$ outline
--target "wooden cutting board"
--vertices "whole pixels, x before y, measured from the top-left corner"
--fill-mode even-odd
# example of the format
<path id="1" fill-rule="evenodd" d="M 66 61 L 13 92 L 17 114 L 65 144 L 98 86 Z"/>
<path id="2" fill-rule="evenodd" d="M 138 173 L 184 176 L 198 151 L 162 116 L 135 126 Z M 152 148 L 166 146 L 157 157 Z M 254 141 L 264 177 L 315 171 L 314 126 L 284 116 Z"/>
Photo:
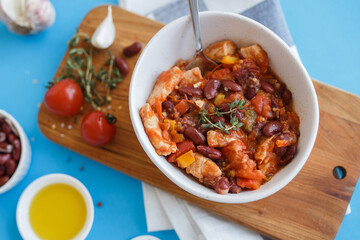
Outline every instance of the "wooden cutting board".
<path id="1" fill-rule="evenodd" d="M 265 199 L 245 204 L 224 204 L 207 201 L 194 196 L 182 190 L 173 183 L 152 163 L 139 144 L 131 125 L 128 106 L 128 92 L 131 76 L 131 71 L 112 93 L 111 109 L 105 108 L 109 112 L 114 113 L 118 118 L 117 128 L 118 132 L 114 141 L 106 146 L 99 148 L 90 146 L 83 141 L 80 132 L 80 124 L 84 114 L 91 109 L 87 104 L 77 118 L 77 123 L 74 123 L 74 118 L 63 118 L 52 114 L 42 105 L 39 112 L 38 119 L 39 126 L 43 134 L 51 140 L 63 146 L 115 169 L 121 172 L 165 190 L 196 205 L 255 230 L 270 237 L 282 239 L 330 239 L 335 237 L 340 225 L 357 182 L 360 170 L 359 148 L 360 136 L 360 99 L 356 96 L 324 84 L 314 81 L 320 107 L 320 122 L 318 136 L 313 150 L 310 157 L 304 167 L 294 180 L 279 192 Z M 111 52 L 117 56 L 121 56 L 123 47 L 129 45 L 135 41 L 141 42 L 145 45 L 156 32 L 164 25 L 113 6 L 113 14 L 117 34 L 115 43 L 111 46 Z M 91 10 L 81 24 L 78 30 L 91 34 L 106 15 L 108 10 L 104 5 Z M 333 176 L 333 168 L 340 165 L 346 169 L 346 177 L 340 181 Z M 102 64 L 106 58 L 106 51 L 102 51 L 94 61 L 94 65 Z M 127 59 L 132 71 L 138 55 Z M 67 57 L 67 52 L 56 74 L 59 75 Z M 62 123 L 74 126 L 70 129 L 61 127 Z"/>

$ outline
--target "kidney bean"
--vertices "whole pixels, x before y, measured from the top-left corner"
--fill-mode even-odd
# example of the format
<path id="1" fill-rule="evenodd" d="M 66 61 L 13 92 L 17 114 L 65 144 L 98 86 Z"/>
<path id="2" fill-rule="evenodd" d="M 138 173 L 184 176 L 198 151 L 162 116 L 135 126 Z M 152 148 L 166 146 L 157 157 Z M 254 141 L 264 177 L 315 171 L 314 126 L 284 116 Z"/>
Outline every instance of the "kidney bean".
<path id="1" fill-rule="evenodd" d="M 0 152 L 9 153 L 11 153 L 13 149 L 13 146 L 10 144 L 6 142 L 2 142 L 1 144 L 0 142 Z"/>
<path id="2" fill-rule="evenodd" d="M 15 139 L 13 142 L 13 146 L 12 157 L 15 161 L 19 161 L 20 160 L 21 150 L 21 143 L 19 139 Z"/>
<path id="3" fill-rule="evenodd" d="M 8 140 L 11 144 L 12 143 L 18 138 L 12 133 L 11 132 L 8 136 Z"/>
<path id="4" fill-rule="evenodd" d="M 231 80 L 224 80 L 221 82 L 223 87 L 225 90 L 226 92 L 227 90 L 234 91 L 242 91 L 242 87 L 238 84 Z"/>
<path id="5" fill-rule="evenodd" d="M 0 165 L 2 165 L 6 163 L 7 161 L 11 159 L 11 153 L 6 153 L 8 154 L 0 154 Z"/>
<path id="6" fill-rule="evenodd" d="M 230 181 L 230 185 L 229 192 L 232 193 L 238 193 L 242 191 L 242 188 L 236 184 L 236 182 L 234 178 L 231 178 Z"/>
<path id="7" fill-rule="evenodd" d="M 215 98 L 216 94 L 217 95 L 219 87 L 220 87 L 221 83 L 219 80 L 215 79 L 210 79 L 206 84 L 204 88 L 204 94 L 206 98 L 210 100 L 211 99 Z"/>
<path id="8" fill-rule="evenodd" d="M 0 178 L 0 186 L 2 186 L 7 182 L 9 182 L 7 181 L 11 178 L 10 177 L 6 175 L 1 177 Z"/>
<path id="9" fill-rule="evenodd" d="M 297 145 L 295 144 L 291 145 L 290 145 L 287 149 L 284 155 L 281 159 L 282 160 L 278 161 L 278 165 L 283 166 L 289 163 L 291 159 L 293 159 L 297 151 Z"/>
<path id="10" fill-rule="evenodd" d="M 7 122 L 3 122 L 1 125 L 2 130 L 6 135 L 10 134 L 12 130 L 11 129 L 11 128 Z"/>
<path id="11" fill-rule="evenodd" d="M 204 145 L 199 145 L 198 147 L 197 145 L 197 150 L 202 154 L 207 157 L 215 160 L 220 159 L 222 156 L 222 152 L 214 148 Z"/>
<path id="12" fill-rule="evenodd" d="M 215 191 L 220 194 L 227 194 L 229 192 L 230 184 L 227 178 L 225 177 L 221 177 L 215 182 L 214 187 Z"/>
<path id="13" fill-rule="evenodd" d="M 262 129 L 263 134 L 268 137 L 270 137 L 277 133 L 281 132 L 283 128 L 283 124 L 281 122 L 277 121 L 269 121 L 269 122 L 265 124 L 265 125 Z"/>
<path id="14" fill-rule="evenodd" d="M 1 165 L 0 166 L 0 177 L 4 175 L 6 171 L 5 166 Z"/>
<path id="15" fill-rule="evenodd" d="M 193 142 L 189 140 L 185 140 L 185 141 L 178 143 L 177 146 L 178 150 L 174 153 L 173 153 L 167 158 L 168 162 L 175 162 L 178 157 L 187 152 L 191 150 L 191 151 L 195 152 L 196 149 L 194 144 Z"/>
<path id="16" fill-rule="evenodd" d="M 285 153 L 287 149 L 287 147 L 278 147 L 275 145 L 273 152 L 279 156 L 282 157 Z"/>
<path id="17" fill-rule="evenodd" d="M 127 47 L 126 46 L 123 50 L 123 53 L 124 55 L 129 57 L 134 55 L 141 51 L 142 47 L 142 44 L 138 42 L 134 42 L 133 44 Z"/>
<path id="18" fill-rule="evenodd" d="M 15 172 L 17 165 L 17 163 L 12 159 L 11 159 L 7 161 L 4 165 L 6 169 L 6 174 L 10 176 Z"/>
<path id="19" fill-rule="evenodd" d="M 235 114 L 235 115 L 237 118 L 239 122 L 243 119 L 244 116 L 245 115 L 238 110 L 235 110 L 233 114 Z"/>
<path id="20" fill-rule="evenodd" d="M 0 143 L 5 141 L 6 139 L 6 134 L 4 132 L 0 132 Z"/>
<path id="21" fill-rule="evenodd" d="M 268 93 L 273 94 L 275 91 L 274 87 L 269 83 L 263 80 L 260 81 L 261 87 L 261 89 Z"/>
<path id="22" fill-rule="evenodd" d="M 247 69 L 240 69 L 236 71 L 233 74 L 233 75 L 236 80 L 241 86 L 245 84 L 245 83 L 248 78 L 249 74 L 249 70 Z"/>
<path id="23" fill-rule="evenodd" d="M 192 141 L 196 145 L 206 144 L 205 143 L 206 139 L 204 135 L 199 131 L 195 128 L 191 126 L 187 126 L 184 131 L 184 135 Z"/>
<path id="24" fill-rule="evenodd" d="M 220 116 L 213 115 L 212 117 L 211 115 L 211 121 L 214 123 L 216 123 L 220 121 L 221 122 L 225 123 L 226 121 L 224 117 Z"/>
<path id="25" fill-rule="evenodd" d="M 162 108 L 163 108 L 169 113 L 173 113 L 174 111 L 175 104 L 173 102 L 169 101 L 164 101 L 162 104 Z"/>
<path id="26" fill-rule="evenodd" d="M 292 93 L 287 89 L 285 89 L 282 94 L 282 98 L 285 104 L 291 103 L 290 102 L 292 98 Z"/>
<path id="27" fill-rule="evenodd" d="M 182 94 L 186 94 L 194 97 L 201 96 L 202 96 L 203 91 L 199 88 L 191 87 L 181 87 L 177 90 Z"/>
<path id="28" fill-rule="evenodd" d="M 126 76 L 129 72 L 129 67 L 127 63 L 124 59 L 120 57 L 116 57 L 115 59 L 115 63 L 120 72 L 123 76 Z"/>
<path id="29" fill-rule="evenodd" d="M 257 89 L 254 87 L 247 87 L 246 91 L 244 95 L 246 98 L 250 100 L 255 97 L 257 93 Z"/>
<path id="30" fill-rule="evenodd" d="M 228 104 L 226 103 L 222 103 L 219 107 L 219 108 L 221 111 L 222 112 L 226 112 L 230 111 L 230 108 Z"/>

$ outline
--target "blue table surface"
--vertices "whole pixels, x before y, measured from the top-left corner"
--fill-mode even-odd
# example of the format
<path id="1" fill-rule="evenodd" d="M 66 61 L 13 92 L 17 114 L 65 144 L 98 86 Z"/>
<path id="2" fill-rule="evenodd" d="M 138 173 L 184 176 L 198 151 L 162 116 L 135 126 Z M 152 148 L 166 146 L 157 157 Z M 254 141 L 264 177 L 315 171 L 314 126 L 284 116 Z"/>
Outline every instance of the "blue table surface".
<path id="1" fill-rule="evenodd" d="M 37 35 L 29 36 L 18 36 L 9 32 L 4 24 L 0 23 L 0 108 L 9 112 L 19 121 L 31 141 L 31 145 L 33 154 L 31 166 L 27 175 L 15 188 L 0 196 L 0 239 L 22 239 L 16 227 L 15 215 L 17 202 L 24 189 L 35 179 L 48 173 L 64 173 L 75 177 L 85 184 L 92 196 L 95 206 L 95 220 L 88 239 L 128 239 L 143 234 L 148 234 L 146 224 L 141 185 L 139 181 L 64 148 L 46 139 L 41 133 L 37 124 L 38 104 L 42 102 L 45 91 L 44 85 L 52 78 L 66 50 L 65 42 L 69 40 L 85 15 L 88 11 L 99 4 L 108 3 L 116 4 L 118 1 L 86 0 L 75 1 L 53 1 L 57 15 L 56 22 L 50 29 Z M 311 77 L 360 96 L 360 67 L 358 57 L 360 53 L 360 1 L 355 0 L 341 1 L 310 0 L 296 1 L 280 0 L 289 28 L 302 60 Z M 352 197 L 351 204 L 352 213 L 344 218 L 336 239 L 360 239 L 360 188 L 358 184 Z M 174 231 L 162 231 L 149 233 L 162 239 L 179 239 Z M 96 206 L 98 202 L 102 203 L 101 207 Z"/>

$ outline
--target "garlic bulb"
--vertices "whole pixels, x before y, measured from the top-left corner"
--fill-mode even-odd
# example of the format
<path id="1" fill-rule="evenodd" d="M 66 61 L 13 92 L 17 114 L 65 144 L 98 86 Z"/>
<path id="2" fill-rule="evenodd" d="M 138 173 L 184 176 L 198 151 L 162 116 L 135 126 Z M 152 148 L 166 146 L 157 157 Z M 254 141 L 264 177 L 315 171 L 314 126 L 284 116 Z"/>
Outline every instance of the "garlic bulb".
<path id="1" fill-rule="evenodd" d="M 0 0 L 0 18 L 7 26 L 10 30 L 16 33 L 25 35 L 26 34 L 34 34 L 39 32 L 47 28 L 52 25 L 55 19 L 55 10 L 53 6 L 49 0 Z"/>
<path id="2" fill-rule="evenodd" d="M 108 14 L 107 16 L 97 28 L 91 38 L 91 44 L 95 47 L 101 49 L 105 49 L 111 46 L 115 39 L 116 32 L 115 29 L 112 16 L 112 10 L 111 6 L 108 6 Z"/>

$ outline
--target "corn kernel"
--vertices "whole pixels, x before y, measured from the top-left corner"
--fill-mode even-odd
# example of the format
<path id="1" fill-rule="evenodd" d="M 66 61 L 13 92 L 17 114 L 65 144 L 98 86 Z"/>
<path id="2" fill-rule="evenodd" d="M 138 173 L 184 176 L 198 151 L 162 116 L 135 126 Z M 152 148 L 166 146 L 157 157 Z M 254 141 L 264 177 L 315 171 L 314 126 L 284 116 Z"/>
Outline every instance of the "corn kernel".
<path id="1" fill-rule="evenodd" d="M 172 131 L 175 130 L 175 126 L 176 122 L 175 120 L 165 119 L 164 122 L 166 123 L 170 123 L 170 129 L 168 130 Z"/>
<path id="2" fill-rule="evenodd" d="M 239 59 L 238 57 L 224 56 L 221 62 L 224 64 L 235 64 Z"/>
<path id="3" fill-rule="evenodd" d="M 214 100 L 214 104 L 217 106 L 219 106 L 225 98 L 225 95 L 223 93 L 219 93 L 219 95 L 218 93 Z"/>

